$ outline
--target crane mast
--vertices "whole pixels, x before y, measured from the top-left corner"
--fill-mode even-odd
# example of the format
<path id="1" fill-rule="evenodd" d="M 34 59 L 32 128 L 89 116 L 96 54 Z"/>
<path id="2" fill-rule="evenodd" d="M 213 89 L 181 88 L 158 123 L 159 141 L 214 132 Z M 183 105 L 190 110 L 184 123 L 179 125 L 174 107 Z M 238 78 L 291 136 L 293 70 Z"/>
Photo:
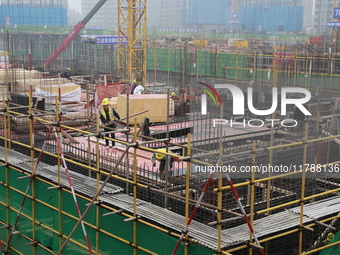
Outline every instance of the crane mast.
<path id="1" fill-rule="evenodd" d="M 142 83 L 145 83 L 146 71 L 146 4 L 147 0 L 118 0 L 118 70 L 123 76 L 124 81 L 129 82 L 133 82 L 136 78 L 137 71 L 143 78 Z M 122 43 L 121 37 L 129 43 L 126 44 Z"/>
<path id="2" fill-rule="evenodd" d="M 237 32 L 237 24 L 239 23 L 238 18 L 238 0 L 232 0 L 231 13 L 232 11 L 231 16 L 231 20 L 229 22 L 231 25 L 231 31 L 233 32 Z"/>

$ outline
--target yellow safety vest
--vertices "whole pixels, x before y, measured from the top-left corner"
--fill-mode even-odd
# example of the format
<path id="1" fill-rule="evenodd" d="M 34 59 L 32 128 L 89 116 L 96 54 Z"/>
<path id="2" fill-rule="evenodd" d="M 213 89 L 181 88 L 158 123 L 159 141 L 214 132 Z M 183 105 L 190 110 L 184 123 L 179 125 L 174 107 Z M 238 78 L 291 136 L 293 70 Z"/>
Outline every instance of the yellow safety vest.
<path id="1" fill-rule="evenodd" d="M 116 118 L 115 117 L 113 113 L 113 109 L 110 105 L 108 108 L 109 120 L 107 121 L 112 121 Z M 106 121 L 107 119 L 106 113 L 107 113 L 103 107 L 100 111 L 103 116 L 105 119 Z"/>

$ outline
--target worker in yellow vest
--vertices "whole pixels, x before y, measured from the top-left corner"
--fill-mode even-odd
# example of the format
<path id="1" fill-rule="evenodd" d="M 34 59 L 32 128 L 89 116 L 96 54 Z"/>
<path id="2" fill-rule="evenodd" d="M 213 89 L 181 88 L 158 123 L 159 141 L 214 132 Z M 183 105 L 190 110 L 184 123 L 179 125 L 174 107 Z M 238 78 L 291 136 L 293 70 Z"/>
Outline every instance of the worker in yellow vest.
<path id="1" fill-rule="evenodd" d="M 101 104 L 102 105 L 102 109 L 100 109 L 99 114 L 100 112 L 100 116 L 101 122 L 107 127 L 111 129 L 104 128 L 104 131 L 112 131 L 112 128 L 116 128 L 117 126 L 115 120 L 120 120 L 120 117 L 118 113 L 114 110 L 112 106 L 109 105 L 109 100 L 106 98 L 104 98 Z M 115 139 L 115 133 L 112 133 L 108 134 L 105 134 L 106 137 L 110 137 L 108 136 L 111 134 L 111 139 L 112 138 Z M 109 140 L 105 139 L 107 148 L 109 145 Z M 116 142 L 112 141 L 112 147 L 115 147 L 115 143 Z"/>
<path id="2" fill-rule="evenodd" d="M 166 149 L 158 149 L 152 156 L 151 160 L 153 163 L 154 168 L 156 165 L 156 160 L 160 162 L 159 170 L 162 175 L 165 169 L 166 163 L 166 158 L 168 162 L 168 170 L 171 170 L 173 167 L 173 162 L 177 160 L 178 159 L 171 156 L 167 156 L 159 152 L 166 152 Z M 168 153 L 173 153 L 170 151 L 168 151 Z"/>

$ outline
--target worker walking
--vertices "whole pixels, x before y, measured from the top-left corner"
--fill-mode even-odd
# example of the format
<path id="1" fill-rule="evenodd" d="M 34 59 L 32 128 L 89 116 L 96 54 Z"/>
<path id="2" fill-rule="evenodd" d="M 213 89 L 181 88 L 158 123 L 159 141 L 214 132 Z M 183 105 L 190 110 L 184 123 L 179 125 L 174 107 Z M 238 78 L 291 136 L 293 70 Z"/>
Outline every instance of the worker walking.
<path id="1" fill-rule="evenodd" d="M 71 69 L 69 68 L 67 68 L 61 75 L 60 77 L 63 78 L 65 78 L 71 81 L 72 83 L 73 81 L 70 75 Z"/>
<path id="2" fill-rule="evenodd" d="M 160 162 L 159 170 L 161 174 L 163 174 L 165 170 L 166 164 L 166 160 L 168 164 L 168 169 L 166 170 L 171 170 L 173 167 L 173 163 L 175 160 L 175 158 L 171 156 L 167 156 L 160 152 L 166 152 L 166 149 L 158 149 L 152 156 L 151 160 L 153 163 L 154 168 L 156 165 L 156 160 Z M 173 152 L 169 151 L 167 152 L 171 153 Z"/>
<path id="3" fill-rule="evenodd" d="M 120 117 L 118 113 L 114 110 L 112 106 L 109 105 L 109 100 L 106 98 L 104 98 L 102 102 L 102 109 L 99 110 L 101 122 L 105 125 L 104 131 L 112 131 L 112 128 L 116 128 L 117 126 L 115 122 L 115 120 L 120 120 Z M 115 139 L 115 133 L 109 133 L 111 134 L 111 138 Z M 109 140 L 105 139 L 107 148 L 109 145 Z M 115 147 L 115 143 L 116 142 L 112 141 L 112 147 Z M 105 134 L 105 137 L 109 137 L 109 134 Z"/>

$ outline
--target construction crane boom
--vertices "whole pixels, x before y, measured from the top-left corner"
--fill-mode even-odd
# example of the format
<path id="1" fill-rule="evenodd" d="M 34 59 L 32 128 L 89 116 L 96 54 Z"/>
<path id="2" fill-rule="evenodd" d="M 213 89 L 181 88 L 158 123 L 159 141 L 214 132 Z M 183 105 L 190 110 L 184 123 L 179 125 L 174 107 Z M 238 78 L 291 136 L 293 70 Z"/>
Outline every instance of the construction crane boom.
<path id="1" fill-rule="evenodd" d="M 46 67 L 52 63 L 61 53 L 61 52 L 65 51 L 70 43 L 78 34 L 85 26 L 87 23 L 103 5 L 107 0 L 100 0 L 95 6 L 86 16 L 83 20 L 77 23 L 77 24 L 72 31 L 64 40 L 51 56 L 45 61 L 44 66 L 45 67 Z"/>

